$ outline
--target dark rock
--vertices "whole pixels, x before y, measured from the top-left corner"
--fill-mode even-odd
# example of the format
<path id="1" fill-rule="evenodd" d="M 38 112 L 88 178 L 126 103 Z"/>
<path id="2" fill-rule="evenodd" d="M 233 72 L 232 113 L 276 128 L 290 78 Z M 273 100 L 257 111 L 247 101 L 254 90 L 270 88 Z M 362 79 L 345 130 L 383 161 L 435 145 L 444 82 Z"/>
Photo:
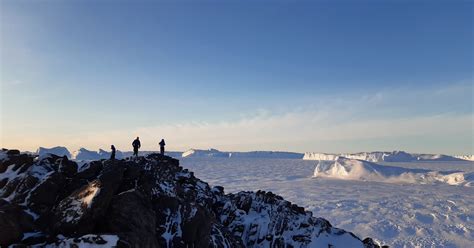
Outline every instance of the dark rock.
<path id="1" fill-rule="evenodd" d="M 71 161 L 65 156 L 60 160 L 59 164 L 59 168 L 58 171 L 62 174 L 67 177 L 73 177 L 77 172 L 78 167 L 76 163 L 72 161 Z"/>
<path id="2" fill-rule="evenodd" d="M 16 149 L 13 149 L 9 150 L 5 153 L 8 155 L 16 155 L 20 154 L 20 151 Z"/>
<path id="3" fill-rule="evenodd" d="M 34 227 L 32 218 L 22 210 L 22 208 L 15 204 L 12 204 L 4 200 L 0 199 L 0 247 L 6 247 L 21 240 L 23 233 L 31 231 Z"/>
<path id="4" fill-rule="evenodd" d="M 95 226 L 95 222 L 104 216 L 110 203 L 122 180 L 124 168 L 113 161 L 105 165 L 103 170 L 97 179 L 74 192 L 68 197 L 62 200 L 55 209 L 55 215 L 54 232 L 59 234 L 72 235 L 83 235 L 91 232 Z"/>
<path id="5" fill-rule="evenodd" d="M 182 225 L 182 238 L 186 245 L 190 246 L 199 247 L 209 247 L 210 239 L 211 228 L 212 226 L 210 213 L 198 205 L 192 205 L 186 206 L 185 204 L 184 213 L 184 219 Z"/>
<path id="6" fill-rule="evenodd" d="M 2 192 L 0 192 L 0 197 L 9 197 L 14 193 L 13 197 L 11 197 L 11 202 L 16 203 L 20 203 L 24 202 L 27 195 L 28 195 L 29 191 L 33 189 L 39 181 L 38 178 L 35 177 L 31 175 L 24 175 L 24 177 L 17 177 L 8 181 L 4 188 Z"/>
<path id="7" fill-rule="evenodd" d="M 92 180 L 96 178 L 102 170 L 103 168 L 103 163 L 100 161 L 93 161 L 89 163 L 87 164 L 89 165 L 84 165 L 88 167 L 87 168 L 77 173 L 76 178 L 84 179 L 88 180 Z"/>
<path id="8" fill-rule="evenodd" d="M 46 235 L 42 234 L 37 234 L 39 235 L 35 235 L 22 239 L 21 243 L 29 247 L 36 244 L 48 243 L 50 241 Z"/>
<path id="9" fill-rule="evenodd" d="M 376 243 L 375 242 L 372 238 L 366 238 L 362 241 L 363 243 L 365 248 L 380 248 L 380 246 Z"/>
<path id="10" fill-rule="evenodd" d="M 12 169 L 13 171 L 17 171 L 20 167 L 25 166 L 24 170 L 26 169 L 33 164 L 34 157 L 27 154 L 26 154 L 14 153 L 16 154 L 12 154 L 8 155 L 7 159 L 1 160 L 0 161 L 0 173 L 1 173 L 5 172 L 10 165 L 13 165 Z"/>
<path id="11" fill-rule="evenodd" d="M 140 192 L 136 190 L 130 190 L 132 191 L 123 192 L 115 196 L 114 197 L 106 214 L 101 222 L 104 223 L 98 227 L 99 231 L 107 233 L 115 233 L 119 235 L 123 241 L 127 243 L 132 247 L 158 247 L 157 237 L 155 232 L 156 228 L 156 220 L 155 213 L 149 199 L 144 198 Z"/>
<path id="12" fill-rule="evenodd" d="M 79 236 L 91 232 L 94 227 L 94 220 L 92 216 L 92 211 L 94 203 L 98 200 L 98 195 L 101 189 L 101 182 L 97 180 L 88 184 L 77 190 L 65 199 L 61 200 L 53 212 L 54 212 L 53 232 L 58 234 Z"/>
<path id="13" fill-rule="evenodd" d="M 8 180 L 8 178 L 2 178 L 4 179 L 0 180 L 0 189 L 1 189 L 7 184 Z"/>
<path id="14" fill-rule="evenodd" d="M 31 190 L 28 201 L 28 205 L 32 210 L 38 214 L 45 214 L 52 209 L 56 201 L 59 192 L 64 184 L 64 176 L 58 172 L 54 172 L 45 179 L 45 180 L 38 184 L 35 188 Z"/>

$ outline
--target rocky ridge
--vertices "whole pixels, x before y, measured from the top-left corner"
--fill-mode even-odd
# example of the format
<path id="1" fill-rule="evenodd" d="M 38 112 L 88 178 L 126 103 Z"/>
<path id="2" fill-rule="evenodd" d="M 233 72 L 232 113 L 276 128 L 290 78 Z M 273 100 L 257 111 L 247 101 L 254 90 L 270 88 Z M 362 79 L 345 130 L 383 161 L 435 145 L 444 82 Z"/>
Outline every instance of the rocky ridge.
<path id="1" fill-rule="evenodd" d="M 179 161 L 170 157 L 154 154 L 133 159 L 91 161 L 80 165 L 64 156 L 51 155 L 39 157 L 13 150 L 3 149 L 0 154 L 0 247 L 77 247 L 83 244 L 98 247 L 380 247 L 370 238 L 362 240 L 351 233 L 331 226 L 327 220 L 314 217 L 311 213 L 273 193 L 261 191 L 225 194 L 222 186 L 211 187 L 206 183 L 196 178 L 192 172 L 179 166 Z"/>

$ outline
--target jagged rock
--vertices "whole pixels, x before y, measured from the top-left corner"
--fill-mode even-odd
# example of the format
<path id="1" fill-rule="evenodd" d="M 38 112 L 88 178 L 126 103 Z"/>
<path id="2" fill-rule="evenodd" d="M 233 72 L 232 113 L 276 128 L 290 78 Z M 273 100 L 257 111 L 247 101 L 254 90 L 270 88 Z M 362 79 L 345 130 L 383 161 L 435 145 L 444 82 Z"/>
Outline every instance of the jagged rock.
<path id="1" fill-rule="evenodd" d="M 20 153 L 20 151 L 16 149 L 10 149 L 12 150 L 7 150 L 6 154 L 9 155 L 19 155 Z"/>
<path id="2" fill-rule="evenodd" d="M 289 202 L 271 192 L 260 191 L 254 192 L 240 192 L 236 194 L 225 194 L 223 187 L 217 186 L 211 189 L 208 184 L 195 177 L 193 173 L 179 166 L 179 160 L 158 154 L 124 160 L 106 160 L 92 161 L 78 168 L 76 163 L 66 158 L 53 155 L 46 155 L 36 160 L 30 155 L 1 150 L 0 164 L 9 173 L 6 182 L 0 181 L 0 197 L 4 199 L 0 206 L 9 206 L 10 212 L 0 211 L 0 245 L 27 246 L 46 244 L 51 247 L 75 247 L 79 245 L 104 245 L 122 247 L 295 247 L 305 247 L 317 242 L 325 247 L 333 246 L 332 241 L 349 240 L 348 247 L 379 247 L 370 239 L 362 241 L 351 233 L 334 227 L 326 220 L 314 217 L 303 208 Z M 20 239 L 27 230 L 36 233 L 23 240 Z"/>
<path id="3" fill-rule="evenodd" d="M 25 165 L 26 168 L 33 164 L 34 157 L 27 154 L 22 154 L 14 152 L 9 154 L 10 153 L 6 152 L 6 153 L 8 157 L 4 160 L 0 160 L 0 173 L 4 173 L 10 165 L 14 165 L 13 169 L 15 172 L 19 168 Z"/>
<path id="4" fill-rule="evenodd" d="M 371 238 L 365 238 L 363 241 L 363 243 L 365 247 L 366 248 L 389 248 L 389 246 L 385 245 L 381 246 L 381 247 Z"/>
<path id="5" fill-rule="evenodd" d="M 97 176 L 103 168 L 103 164 L 102 161 L 93 161 L 91 162 L 90 162 L 86 165 L 83 167 L 87 167 L 86 168 L 77 173 L 76 178 L 84 179 L 89 180 L 93 179 L 93 178 L 97 177 Z"/>
<path id="6" fill-rule="evenodd" d="M 103 170 L 97 179 L 74 192 L 71 195 L 59 202 L 58 206 L 54 209 L 56 222 L 54 226 L 55 233 L 66 235 L 83 235 L 91 232 L 94 228 L 97 220 L 104 216 L 113 197 L 120 185 L 122 179 L 124 168 L 120 166 L 112 161 L 108 161 Z"/>
<path id="7" fill-rule="evenodd" d="M 58 192 L 63 188 L 61 188 L 64 183 L 64 176 L 60 173 L 54 172 L 46 178 L 42 183 L 38 184 L 35 188 L 31 190 L 28 200 L 28 205 L 32 210 L 38 214 L 44 214 L 51 210 L 55 203 L 57 198 Z"/>
<path id="8" fill-rule="evenodd" d="M 200 247 L 208 247 L 210 242 L 210 236 L 212 224 L 211 220 L 212 218 L 210 212 L 205 210 L 201 206 L 192 204 L 194 205 L 185 205 L 183 212 L 184 213 L 182 226 L 182 238 L 185 244 L 189 246 Z"/>
<path id="9" fill-rule="evenodd" d="M 59 167 L 58 171 L 63 174 L 67 177 L 73 177 L 77 172 L 78 167 L 76 163 L 72 161 L 70 161 L 66 156 L 62 156 L 64 157 L 60 160 Z"/>
<path id="10" fill-rule="evenodd" d="M 133 247 L 159 247 L 156 232 L 156 219 L 155 212 L 149 199 L 146 199 L 138 190 L 132 190 L 120 193 L 114 197 L 106 214 L 103 219 L 103 224 L 98 228 L 101 230 L 118 234 L 124 244 L 133 244 Z"/>

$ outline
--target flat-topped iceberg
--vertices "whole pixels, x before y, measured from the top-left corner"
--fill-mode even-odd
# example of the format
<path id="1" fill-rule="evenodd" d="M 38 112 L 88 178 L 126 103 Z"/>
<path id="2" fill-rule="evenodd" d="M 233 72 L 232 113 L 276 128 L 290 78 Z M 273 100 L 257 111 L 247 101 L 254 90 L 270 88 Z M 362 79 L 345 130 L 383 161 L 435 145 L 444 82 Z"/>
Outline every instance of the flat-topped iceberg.
<path id="1" fill-rule="evenodd" d="M 187 158 L 247 158 L 257 158 L 280 159 L 302 159 L 304 154 L 300 153 L 291 152 L 273 151 L 260 151 L 238 152 L 230 152 L 220 151 L 212 148 L 207 150 L 191 149 L 185 152 L 183 152 L 181 156 Z"/>
<path id="2" fill-rule="evenodd" d="M 59 156 L 65 156 L 69 158 L 71 158 L 71 154 L 67 148 L 65 147 L 60 146 L 56 146 L 51 148 L 39 147 L 36 152 L 40 158 L 42 158 L 46 156 L 48 156 L 48 154 L 53 154 Z"/>
<path id="3" fill-rule="evenodd" d="M 339 157 L 344 157 L 348 158 L 353 159 L 363 160 L 371 162 L 405 162 L 428 161 L 456 161 L 469 160 L 465 158 L 451 156 L 447 155 L 437 154 L 425 154 L 409 153 L 402 151 L 384 152 L 378 151 L 373 152 L 347 153 L 334 154 L 328 153 L 323 153 L 309 152 L 305 153 L 303 159 L 308 160 L 335 160 Z"/>

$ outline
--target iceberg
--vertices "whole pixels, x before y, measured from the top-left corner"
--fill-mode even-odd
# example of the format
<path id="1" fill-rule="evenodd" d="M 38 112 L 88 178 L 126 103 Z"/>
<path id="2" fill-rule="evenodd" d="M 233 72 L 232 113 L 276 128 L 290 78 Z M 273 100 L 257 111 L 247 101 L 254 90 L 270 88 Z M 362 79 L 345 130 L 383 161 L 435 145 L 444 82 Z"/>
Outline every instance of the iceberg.
<path id="1" fill-rule="evenodd" d="M 424 184 L 445 183 L 451 185 L 456 185 L 471 186 L 474 180 L 472 173 L 465 173 L 462 171 L 436 171 L 424 169 L 414 169 L 382 165 L 362 160 L 351 159 L 343 157 L 338 157 L 333 161 L 319 161 L 315 167 L 313 177 L 317 178 L 319 177 L 346 180 L 371 181 L 389 183 L 403 183 Z"/>

